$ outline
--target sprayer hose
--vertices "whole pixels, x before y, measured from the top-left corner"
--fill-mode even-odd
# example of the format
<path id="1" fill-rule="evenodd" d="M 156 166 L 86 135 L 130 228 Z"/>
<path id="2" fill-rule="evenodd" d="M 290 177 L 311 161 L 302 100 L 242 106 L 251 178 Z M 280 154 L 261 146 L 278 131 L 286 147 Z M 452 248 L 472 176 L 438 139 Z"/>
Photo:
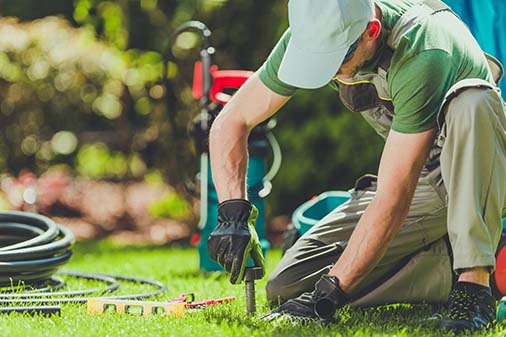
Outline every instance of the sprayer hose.
<path id="1" fill-rule="evenodd" d="M 11 286 L 23 282 L 27 284 L 34 284 L 44 282 L 51 278 L 58 268 L 69 260 L 72 253 L 70 248 L 74 242 L 74 235 L 70 230 L 57 224 L 52 220 L 44 216 L 32 213 L 12 211 L 0 212 L 0 286 Z"/>

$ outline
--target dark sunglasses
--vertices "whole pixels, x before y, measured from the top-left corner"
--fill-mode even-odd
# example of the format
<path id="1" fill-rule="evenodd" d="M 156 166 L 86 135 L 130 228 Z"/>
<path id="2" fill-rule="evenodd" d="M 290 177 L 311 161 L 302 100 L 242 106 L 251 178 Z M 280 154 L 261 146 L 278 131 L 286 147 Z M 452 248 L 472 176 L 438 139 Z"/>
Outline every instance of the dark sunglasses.
<path id="1" fill-rule="evenodd" d="M 358 46 L 361 39 L 361 37 L 359 37 L 349 48 L 342 63 L 344 64 L 345 63 L 349 61 L 353 56 Z"/>

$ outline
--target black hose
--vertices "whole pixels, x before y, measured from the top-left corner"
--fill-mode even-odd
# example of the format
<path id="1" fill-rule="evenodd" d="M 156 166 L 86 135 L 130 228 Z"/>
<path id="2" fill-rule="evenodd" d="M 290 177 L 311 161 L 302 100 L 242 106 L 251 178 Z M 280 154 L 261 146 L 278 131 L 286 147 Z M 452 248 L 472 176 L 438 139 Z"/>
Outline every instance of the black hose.
<path id="1" fill-rule="evenodd" d="M 28 305 L 36 304 L 41 305 L 71 303 L 85 303 L 89 296 L 114 299 L 140 299 L 156 296 L 164 293 L 167 289 L 165 285 L 159 281 L 127 276 L 100 274 L 91 274 L 69 271 L 59 271 L 59 275 L 101 282 L 103 286 L 93 288 L 69 291 L 55 291 L 65 286 L 65 279 L 54 275 L 57 271 L 58 267 L 67 262 L 72 254 L 71 249 L 74 242 L 74 235 L 70 230 L 57 224 L 47 217 L 32 213 L 12 211 L 0 212 L 0 305 L 13 305 L 17 304 Z M 154 291 L 114 296 L 108 295 L 120 288 L 120 281 L 147 285 L 155 287 Z"/>
<path id="2" fill-rule="evenodd" d="M 71 297 L 82 296 L 90 294 L 100 295 L 106 293 L 111 293 L 118 289 L 120 285 L 118 281 L 113 277 L 107 275 L 95 274 L 86 274 L 74 272 L 66 272 L 58 272 L 61 274 L 89 280 L 99 281 L 108 285 L 105 287 L 99 287 L 82 290 L 68 291 L 55 291 L 51 287 L 35 289 L 37 291 L 19 293 L 15 292 L 12 293 L 0 294 L 0 301 L 12 299 L 25 299 L 45 297 L 51 296 L 52 297 Z M 66 283 L 62 280 L 64 285 Z"/>
<path id="3" fill-rule="evenodd" d="M 49 279 L 61 265 L 67 262 L 72 254 L 71 247 L 74 242 L 74 235 L 70 230 L 57 224 L 52 220 L 44 216 L 27 212 L 5 211 L 0 213 L 0 286 L 15 286 L 20 282 L 27 284 L 39 284 Z"/>
<path id="4" fill-rule="evenodd" d="M 0 295 L 0 306 L 11 305 L 49 305 L 71 303 L 86 303 L 89 298 L 83 296 L 95 292 L 96 294 L 92 297 L 97 297 L 107 299 L 125 299 L 136 300 L 148 298 L 160 295 L 167 291 L 167 287 L 162 282 L 142 278 L 119 275 L 95 274 L 88 274 L 76 272 L 62 271 L 61 274 L 78 278 L 82 278 L 90 280 L 101 281 L 110 285 L 103 289 L 98 288 L 94 289 L 52 293 L 18 294 L 4 294 Z M 118 289 L 119 285 L 119 281 L 147 285 L 155 287 L 155 290 L 141 293 L 112 296 L 103 296 Z"/>

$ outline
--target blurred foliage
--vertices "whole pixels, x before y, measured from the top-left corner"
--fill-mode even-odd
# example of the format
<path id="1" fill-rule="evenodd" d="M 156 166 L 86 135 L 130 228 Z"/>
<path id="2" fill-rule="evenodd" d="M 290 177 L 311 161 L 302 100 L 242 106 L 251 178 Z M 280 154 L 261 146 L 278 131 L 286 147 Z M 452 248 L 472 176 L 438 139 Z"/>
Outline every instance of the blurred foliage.
<path id="1" fill-rule="evenodd" d="M 91 30 L 71 28 L 64 19 L 48 17 L 27 23 L 19 23 L 13 18 L 0 20 L 0 111 L 3 126 L 0 132 L 0 164 L 12 170 L 26 168 L 39 172 L 57 163 L 65 163 L 72 166 L 77 165 L 78 170 L 97 178 L 110 178 L 141 177 L 150 159 L 147 150 L 152 144 L 156 154 L 170 150 L 169 138 L 158 137 L 162 133 L 167 134 L 170 127 L 165 114 L 164 87 L 157 83 L 163 74 L 163 63 L 160 54 L 150 51 L 143 52 L 136 50 L 122 51 L 97 39 Z"/>
<path id="2" fill-rule="evenodd" d="M 171 192 L 167 194 L 158 200 L 152 203 L 149 208 L 149 211 L 152 216 L 163 218 L 169 218 L 182 221 L 189 219 L 192 215 L 192 208 L 189 202 L 176 193 Z"/>
<path id="3" fill-rule="evenodd" d="M 86 144 L 81 147 L 77 155 L 76 168 L 77 172 L 85 176 L 98 179 L 120 179 L 125 176 L 126 176 L 129 171 L 133 176 L 140 176 L 146 171 L 146 167 L 144 163 L 137 154 L 133 153 L 128 158 L 126 154 L 118 151 L 112 153 L 104 143 L 95 143 L 93 144 Z"/>
<path id="4" fill-rule="evenodd" d="M 8 201 L 2 192 L 1 194 L 0 192 L 0 211 L 5 210 L 10 210 L 10 205 Z"/>
<path id="5" fill-rule="evenodd" d="M 198 58 L 199 37 L 192 33 L 182 34 L 170 50 L 175 59 L 165 63 L 170 35 L 179 25 L 188 20 L 201 20 L 211 28 L 213 45 L 217 51 L 214 61 L 221 69 L 258 69 L 287 25 L 286 1 L 168 0 L 73 0 L 19 0 L 15 1 L 0 1 L 2 15 L 18 17 L 0 19 L 0 166 L 14 173 L 24 168 L 40 173 L 55 164 L 65 164 L 76 169 L 79 173 L 98 178 L 117 179 L 139 178 L 153 170 L 162 174 L 173 185 L 179 188 L 186 177 L 192 178 L 198 169 L 198 161 L 186 132 L 187 125 L 200 109 L 191 95 L 191 77 L 193 64 Z M 355 178 L 364 173 L 376 171 L 382 142 L 359 116 L 345 111 L 338 101 L 336 93 L 327 88 L 316 91 L 302 91 L 277 115 L 278 125 L 274 132 L 278 138 L 283 152 L 282 169 L 273 182 L 274 189 L 267 202 L 274 214 L 289 213 L 302 202 L 324 190 L 351 188 Z"/>

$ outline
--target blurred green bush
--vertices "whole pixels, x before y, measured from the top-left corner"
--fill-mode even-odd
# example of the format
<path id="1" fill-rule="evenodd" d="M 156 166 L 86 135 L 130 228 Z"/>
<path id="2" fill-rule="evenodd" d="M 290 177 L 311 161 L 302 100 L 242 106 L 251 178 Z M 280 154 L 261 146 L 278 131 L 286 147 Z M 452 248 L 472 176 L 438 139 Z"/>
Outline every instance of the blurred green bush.
<path id="1" fill-rule="evenodd" d="M 80 173 L 96 178 L 129 178 L 142 176 L 146 170 L 146 164 L 140 153 L 153 143 L 164 144 L 162 133 L 169 128 L 162 101 L 166 89 L 158 83 L 163 73 L 163 64 L 160 54 L 150 51 L 145 52 L 134 50 L 122 51 L 97 39 L 91 30 L 72 28 L 65 19 L 48 17 L 23 24 L 12 18 L 0 20 L 0 111 L 2 127 L 0 131 L 0 165 L 14 171 L 24 168 L 40 172 L 57 163 L 64 163 L 77 168 Z"/>
<path id="2" fill-rule="evenodd" d="M 150 205 L 149 209 L 150 215 L 161 218 L 169 218 L 182 221 L 187 220 L 192 216 L 192 208 L 189 202 L 185 199 L 178 195 L 177 193 L 172 192 L 165 195 L 161 198 Z"/>

